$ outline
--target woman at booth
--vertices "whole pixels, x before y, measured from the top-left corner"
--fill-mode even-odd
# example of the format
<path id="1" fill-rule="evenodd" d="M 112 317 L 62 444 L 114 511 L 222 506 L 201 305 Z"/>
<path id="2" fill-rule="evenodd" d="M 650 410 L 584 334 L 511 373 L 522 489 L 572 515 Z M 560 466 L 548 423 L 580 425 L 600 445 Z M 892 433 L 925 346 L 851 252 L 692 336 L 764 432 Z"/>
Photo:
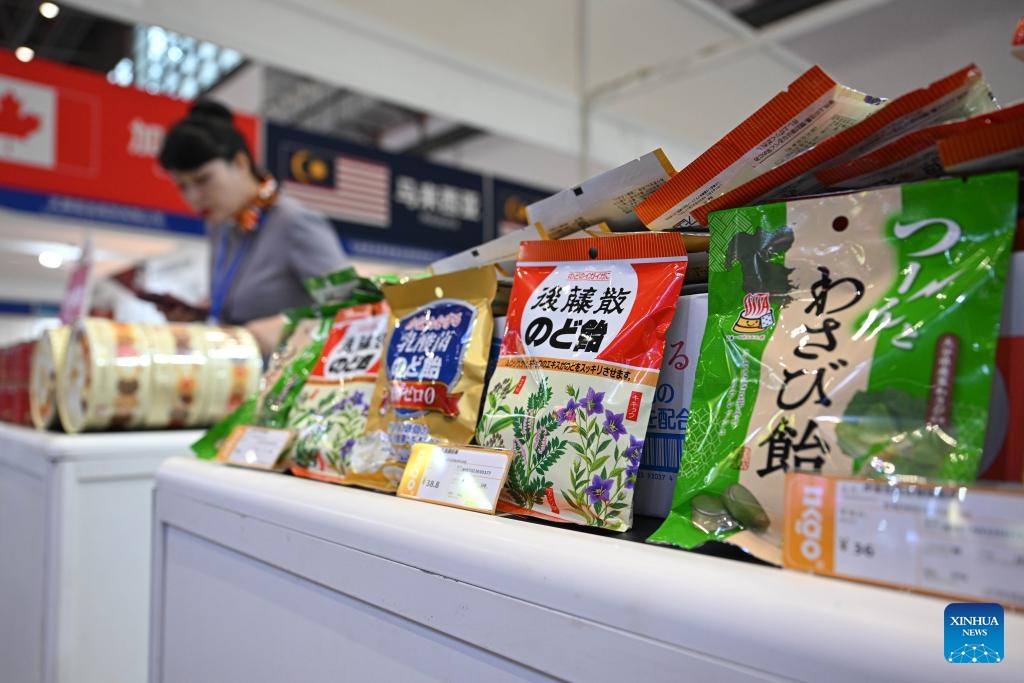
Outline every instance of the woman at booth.
<path id="1" fill-rule="evenodd" d="M 347 266 L 347 259 L 334 228 L 325 218 L 279 192 L 277 181 L 256 165 L 245 139 L 233 123 L 231 111 L 219 103 L 200 100 L 193 105 L 187 117 L 175 124 L 167 133 L 159 157 L 160 164 L 171 175 L 185 199 L 205 220 L 211 250 L 209 319 L 224 324 L 244 325 L 255 335 L 265 356 L 272 350 L 284 321 L 280 311 L 312 303 L 302 281 L 339 270 Z M 163 311 L 171 321 L 199 320 L 203 317 L 197 310 L 178 306 L 162 306 Z"/>

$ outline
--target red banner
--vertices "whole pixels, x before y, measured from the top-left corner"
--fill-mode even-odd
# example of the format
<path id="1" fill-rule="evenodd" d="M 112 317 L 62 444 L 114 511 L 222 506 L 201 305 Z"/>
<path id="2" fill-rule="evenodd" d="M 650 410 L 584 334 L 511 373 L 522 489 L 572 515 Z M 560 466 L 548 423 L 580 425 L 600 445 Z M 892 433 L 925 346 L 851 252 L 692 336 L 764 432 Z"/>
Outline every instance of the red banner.
<path id="1" fill-rule="evenodd" d="M 22 64 L 8 51 L 0 50 L 0 185 L 11 188 L 113 202 L 178 214 L 192 213 L 167 175 L 155 160 L 167 128 L 186 114 L 190 103 L 110 84 L 102 74 L 38 59 Z M 236 124 L 249 141 L 256 159 L 260 158 L 256 147 L 258 124 L 256 117 L 236 114 Z"/>
<path id="2" fill-rule="evenodd" d="M 430 381 L 392 381 L 391 386 L 391 404 L 394 408 L 410 410 L 429 410 L 440 412 L 449 417 L 455 417 L 459 414 L 458 403 L 463 393 L 449 394 L 449 387 L 442 382 Z"/>

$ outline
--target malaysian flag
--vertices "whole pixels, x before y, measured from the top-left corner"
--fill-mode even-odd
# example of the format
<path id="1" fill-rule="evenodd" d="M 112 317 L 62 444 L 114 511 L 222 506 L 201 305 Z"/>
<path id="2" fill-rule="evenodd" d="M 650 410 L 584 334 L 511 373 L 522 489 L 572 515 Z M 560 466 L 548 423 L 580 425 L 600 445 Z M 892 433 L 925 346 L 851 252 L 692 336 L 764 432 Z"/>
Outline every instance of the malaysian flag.
<path id="1" fill-rule="evenodd" d="M 390 168 L 386 164 L 343 155 L 336 156 L 331 164 L 316 156 L 312 156 L 303 149 L 292 156 L 290 167 L 291 177 L 283 182 L 285 192 L 312 208 L 317 209 L 332 218 L 343 221 L 387 228 L 390 224 Z"/>

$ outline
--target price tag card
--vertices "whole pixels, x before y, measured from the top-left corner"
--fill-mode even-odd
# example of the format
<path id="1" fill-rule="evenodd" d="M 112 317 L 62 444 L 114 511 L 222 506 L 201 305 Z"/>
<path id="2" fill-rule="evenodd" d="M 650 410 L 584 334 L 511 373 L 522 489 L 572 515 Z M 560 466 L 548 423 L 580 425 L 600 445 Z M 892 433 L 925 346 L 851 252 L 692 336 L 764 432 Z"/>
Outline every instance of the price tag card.
<path id="1" fill-rule="evenodd" d="M 294 435 L 291 430 L 267 428 L 248 425 L 240 425 L 235 428 L 219 450 L 217 460 L 230 464 L 259 469 L 276 470 L 282 455 L 290 445 Z"/>
<path id="2" fill-rule="evenodd" d="M 498 498 L 506 480 L 511 462 L 511 453 L 504 451 L 462 446 L 458 447 L 419 443 L 413 445 L 397 494 L 403 497 L 444 505 L 494 514 Z"/>
<path id="3" fill-rule="evenodd" d="M 1024 489 L 889 482 L 854 478 L 803 474 L 787 474 L 783 557 L 786 566 L 818 573 L 947 596 L 983 600 L 1024 609 L 1024 497 Z"/>

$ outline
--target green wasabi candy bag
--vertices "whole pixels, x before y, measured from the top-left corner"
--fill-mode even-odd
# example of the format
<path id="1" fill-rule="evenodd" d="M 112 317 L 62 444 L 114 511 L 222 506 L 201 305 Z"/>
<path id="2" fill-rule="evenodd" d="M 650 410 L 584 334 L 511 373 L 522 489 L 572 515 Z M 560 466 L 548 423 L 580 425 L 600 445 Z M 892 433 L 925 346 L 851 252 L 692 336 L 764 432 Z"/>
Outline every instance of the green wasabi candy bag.
<path id="1" fill-rule="evenodd" d="M 1017 213 L 1018 178 L 1016 172 L 919 183 L 711 213 L 709 316 L 701 348 L 687 434 L 671 514 L 649 541 L 691 548 L 711 539 L 727 540 L 770 562 L 780 562 L 785 475 L 790 472 L 872 475 L 917 475 L 941 480 L 972 481 L 977 475 L 984 439 L 1006 275 Z M 702 510 L 737 484 L 744 486 L 743 511 L 759 522 L 746 529 L 731 516 L 693 515 L 693 501 L 700 495 Z M 768 514 L 766 527 L 758 505 Z"/>

